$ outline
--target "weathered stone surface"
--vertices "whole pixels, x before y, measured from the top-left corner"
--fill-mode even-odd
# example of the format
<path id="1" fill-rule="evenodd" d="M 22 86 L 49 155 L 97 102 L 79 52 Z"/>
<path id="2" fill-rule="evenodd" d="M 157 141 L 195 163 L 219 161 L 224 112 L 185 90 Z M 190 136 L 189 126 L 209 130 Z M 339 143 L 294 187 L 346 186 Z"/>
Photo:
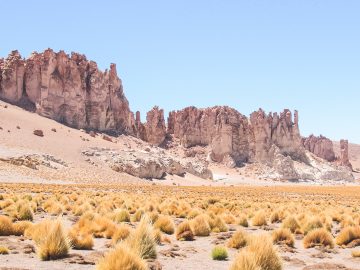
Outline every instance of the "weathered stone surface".
<path id="1" fill-rule="evenodd" d="M 302 142 L 306 150 L 307 150 L 319 157 L 330 162 L 332 162 L 336 159 L 333 146 L 333 142 L 329 139 L 321 135 L 319 137 L 312 135 L 308 136 L 310 137 L 304 138 L 303 137 Z"/>
<path id="2" fill-rule="evenodd" d="M 207 163 L 194 159 L 178 159 L 169 155 L 162 150 L 156 148 L 149 151 L 139 151 L 130 150 L 128 151 L 112 150 L 101 148 L 92 148 L 82 152 L 84 156 L 94 157 L 104 162 L 115 171 L 127 173 L 136 177 L 150 179 L 152 178 L 157 179 L 161 179 L 167 174 L 172 174 L 182 176 L 186 173 L 189 173 L 205 179 L 212 179 L 212 173 L 207 167 Z"/>
<path id="3" fill-rule="evenodd" d="M 352 170 L 352 165 L 349 160 L 349 159 L 348 140 L 342 140 L 344 139 L 340 140 L 340 156 L 338 159 L 338 161 L 339 165 L 348 167 L 348 168 Z"/>
<path id="4" fill-rule="evenodd" d="M 0 62 L 1 81 L 0 86 L 0 98 L 11 103 L 33 110 L 41 115 L 73 127 L 120 133 L 132 133 L 134 122 L 133 116 L 130 111 L 128 102 L 124 95 L 121 81 L 117 75 L 115 64 L 111 64 L 110 69 L 103 72 L 99 71 L 96 62 L 88 61 L 84 55 L 73 53 L 69 56 L 63 51 L 56 53 L 49 48 L 42 53 L 33 53 L 28 59 L 24 60 L 17 51 L 11 52 L 8 57 Z"/>
<path id="5" fill-rule="evenodd" d="M 156 106 L 152 110 L 147 113 L 146 123 L 142 125 L 140 118 L 140 112 L 136 112 L 136 117 L 135 121 L 136 133 L 137 137 L 152 144 L 157 146 L 162 144 L 164 141 L 167 133 L 166 131 L 166 127 L 164 118 L 164 114 L 163 110 Z"/>
<path id="6" fill-rule="evenodd" d="M 199 109 L 193 107 L 189 107 L 182 110 L 170 113 L 168 120 L 168 132 L 176 138 L 179 138 L 182 145 L 187 148 L 198 145 L 211 145 L 211 158 L 215 161 L 222 162 L 225 156 L 230 155 L 236 163 L 246 162 L 249 158 L 249 131 L 247 118 L 234 109 L 229 107 L 222 107 L 218 106 L 213 108 Z"/>

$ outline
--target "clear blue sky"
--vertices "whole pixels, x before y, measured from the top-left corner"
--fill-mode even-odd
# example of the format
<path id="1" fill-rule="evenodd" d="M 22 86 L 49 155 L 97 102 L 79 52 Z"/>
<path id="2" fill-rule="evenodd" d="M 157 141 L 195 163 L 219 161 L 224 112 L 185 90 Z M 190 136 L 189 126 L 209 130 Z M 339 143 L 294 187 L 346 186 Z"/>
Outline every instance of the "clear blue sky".
<path id="1" fill-rule="evenodd" d="M 249 0 L 245 1 L 207 0 L 163 0 L 96 1 L 84 0 L 41 1 L 13 0 L 0 2 L 1 23 L 0 56 L 6 56 L 10 50 L 17 49 L 26 57 L 34 50 L 41 51 L 48 47 L 58 50 L 63 49 L 67 52 L 76 51 L 86 54 L 89 59 L 95 60 L 103 70 L 112 62 L 116 63 L 119 75 L 123 81 L 125 92 L 133 111 L 140 110 L 144 120 L 146 111 L 157 104 L 167 111 L 191 105 L 202 107 L 217 105 L 230 105 L 246 115 L 260 107 L 268 111 L 279 111 L 286 108 L 299 110 L 302 135 L 323 134 L 334 139 L 347 138 L 360 144 L 360 0 Z"/>

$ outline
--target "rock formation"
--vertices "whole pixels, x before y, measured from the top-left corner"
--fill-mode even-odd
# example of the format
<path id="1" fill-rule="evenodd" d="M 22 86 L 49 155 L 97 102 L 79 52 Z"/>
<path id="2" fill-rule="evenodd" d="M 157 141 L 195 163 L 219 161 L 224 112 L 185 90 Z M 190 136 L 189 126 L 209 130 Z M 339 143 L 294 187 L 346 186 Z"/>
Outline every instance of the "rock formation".
<path id="1" fill-rule="evenodd" d="M 19 105 L 27 109 L 32 110 L 41 115 L 73 127 L 120 133 L 132 133 L 133 121 L 133 116 L 130 111 L 128 102 L 124 95 L 121 81 L 117 75 L 115 64 L 111 64 L 110 69 L 103 72 L 99 71 L 96 62 L 88 61 L 84 55 L 73 53 L 69 56 L 62 51 L 55 53 L 50 48 L 41 53 L 34 52 L 27 60 L 22 59 L 18 51 L 11 52 L 7 58 L 0 61 L 0 98 L 11 103 Z"/>
<path id="2" fill-rule="evenodd" d="M 348 140 L 340 140 L 340 156 L 338 159 L 338 161 L 339 165 L 348 167 L 348 168 L 352 170 L 352 165 L 349 160 L 349 159 Z"/>
<path id="3" fill-rule="evenodd" d="M 336 158 L 333 146 L 333 142 L 329 139 L 321 135 L 318 137 L 313 135 L 309 135 L 311 136 L 302 139 L 302 142 L 306 150 L 307 150 L 319 157 L 330 162 L 334 162 Z"/>
<path id="4" fill-rule="evenodd" d="M 221 163 L 226 156 L 230 156 L 236 163 L 247 162 L 250 154 L 249 147 L 249 128 L 247 118 L 234 109 L 229 107 L 222 107 L 218 106 L 213 108 L 200 109 L 193 107 L 189 107 L 182 110 L 170 113 L 168 120 L 168 132 L 176 138 L 180 139 L 181 144 L 187 148 L 198 145 L 211 146 L 211 159 Z"/>
<path id="5" fill-rule="evenodd" d="M 140 118 L 140 112 L 136 112 L 135 125 L 135 129 L 136 129 L 135 133 L 137 137 L 152 144 L 157 146 L 162 144 L 164 142 L 166 135 L 166 127 L 164 118 L 164 114 L 163 110 L 156 106 L 147 113 L 146 122 L 145 124 L 142 124 Z"/>

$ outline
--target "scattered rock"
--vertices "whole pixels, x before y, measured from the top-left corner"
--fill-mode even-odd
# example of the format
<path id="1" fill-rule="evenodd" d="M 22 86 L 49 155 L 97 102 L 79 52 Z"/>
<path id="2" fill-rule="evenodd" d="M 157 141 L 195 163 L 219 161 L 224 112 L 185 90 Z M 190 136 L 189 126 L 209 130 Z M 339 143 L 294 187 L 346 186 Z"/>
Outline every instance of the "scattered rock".
<path id="1" fill-rule="evenodd" d="M 33 134 L 37 136 L 42 137 L 44 136 L 44 134 L 42 130 L 35 130 L 34 129 Z"/>

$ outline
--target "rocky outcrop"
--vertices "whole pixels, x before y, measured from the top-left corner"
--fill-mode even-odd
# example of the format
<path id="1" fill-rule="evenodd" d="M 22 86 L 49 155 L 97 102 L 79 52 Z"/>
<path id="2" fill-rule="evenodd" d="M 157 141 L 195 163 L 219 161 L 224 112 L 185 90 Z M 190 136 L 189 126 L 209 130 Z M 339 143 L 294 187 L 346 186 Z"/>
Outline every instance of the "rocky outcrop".
<path id="1" fill-rule="evenodd" d="M 307 162 L 304 148 L 302 144 L 298 123 L 298 112 L 295 110 L 294 117 L 294 121 L 293 121 L 291 112 L 287 109 L 278 115 L 277 113 L 269 113 L 267 116 L 262 109 L 260 109 L 250 115 L 251 131 L 252 138 L 251 139 L 251 147 L 253 154 L 254 160 L 260 162 L 267 162 L 271 160 L 271 156 L 269 156 L 270 150 L 273 145 L 277 146 L 281 154 L 288 156 L 295 160 L 300 160 L 303 162 Z"/>
<path id="2" fill-rule="evenodd" d="M 0 61 L 0 98 L 11 103 L 19 105 L 27 109 L 32 110 L 43 116 L 50 118 L 75 128 L 91 129 L 117 133 L 132 133 L 134 123 L 133 116 L 130 111 L 128 102 L 124 95 L 121 81 L 118 77 L 115 64 L 111 64 L 110 69 L 102 73 L 98 68 L 96 62 L 88 61 L 84 55 L 73 53 L 69 56 L 63 51 L 56 53 L 49 48 L 42 53 L 34 53 L 26 60 L 22 59 L 18 51 L 11 52 L 7 58 Z"/>
<path id="3" fill-rule="evenodd" d="M 92 148 L 82 152 L 83 155 L 103 162 L 114 170 L 119 172 L 123 172 L 140 178 L 153 179 L 162 179 L 166 174 L 182 176 L 186 173 L 189 173 L 204 179 L 212 179 L 212 173 L 208 168 L 206 162 L 202 162 L 197 159 L 179 159 L 164 152 L 164 150 L 157 148 L 153 148 L 149 151 L 131 150 L 127 151 L 113 150 L 102 148 Z M 92 161 L 91 162 L 96 163 L 96 161 Z"/>
<path id="4" fill-rule="evenodd" d="M 230 156 L 236 163 L 247 162 L 250 154 L 249 145 L 249 128 L 247 118 L 234 109 L 226 106 L 222 107 L 218 106 L 213 108 L 200 109 L 193 107 L 189 107 L 179 111 L 174 111 L 169 114 L 168 123 L 168 132 L 180 140 L 181 145 L 187 148 L 198 145 L 206 146 L 211 144 L 211 159 L 217 162 L 222 162 L 226 156 Z"/>
<path id="5" fill-rule="evenodd" d="M 310 151 L 312 153 L 318 157 L 319 157 L 330 162 L 334 162 L 336 158 L 333 145 L 333 142 L 329 139 L 321 135 L 318 137 L 313 135 L 309 135 L 311 136 L 302 139 L 302 142 L 306 150 Z"/>
<path id="6" fill-rule="evenodd" d="M 146 122 L 145 124 L 141 123 L 140 116 L 140 112 L 136 112 L 135 127 L 136 131 L 135 132 L 136 136 L 141 139 L 148 142 L 153 145 L 160 146 L 164 141 L 167 133 L 166 126 L 164 118 L 164 111 L 156 106 L 147 113 Z"/>
<path id="7" fill-rule="evenodd" d="M 342 140 L 344 139 L 340 140 L 340 156 L 337 161 L 339 165 L 347 167 L 352 170 L 353 169 L 352 165 L 349 160 L 349 153 L 348 144 L 348 140 Z"/>

